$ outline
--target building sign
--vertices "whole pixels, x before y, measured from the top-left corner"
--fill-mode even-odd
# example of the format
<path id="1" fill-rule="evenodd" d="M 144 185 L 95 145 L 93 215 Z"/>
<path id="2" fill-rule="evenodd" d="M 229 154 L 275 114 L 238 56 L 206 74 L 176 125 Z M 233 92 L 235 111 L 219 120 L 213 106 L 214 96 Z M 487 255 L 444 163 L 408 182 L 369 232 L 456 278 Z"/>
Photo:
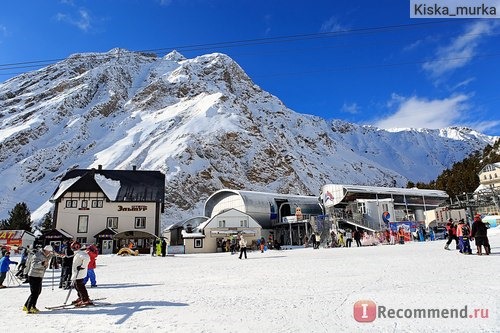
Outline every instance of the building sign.
<path id="1" fill-rule="evenodd" d="M 129 207 L 125 207 L 120 205 L 118 207 L 118 211 L 145 211 L 147 210 L 147 206 L 145 205 L 133 205 Z"/>
<path id="2" fill-rule="evenodd" d="M 1 231 L 0 234 L 0 239 L 6 239 L 17 238 L 21 238 L 22 236 L 22 232 L 17 231 L 13 231 L 11 230 L 9 231 Z M 19 234 L 19 235 L 16 234 L 20 233 Z M 17 236 L 17 237 L 14 236 L 18 235 Z"/>
<path id="3" fill-rule="evenodd" d="M 22 237 L 23 231 L 15 230 L 11 230 L 7 231 L 0 231 L 0 244 L 7 245 L 15 245 L 20 246 L 22 242 Z"/>

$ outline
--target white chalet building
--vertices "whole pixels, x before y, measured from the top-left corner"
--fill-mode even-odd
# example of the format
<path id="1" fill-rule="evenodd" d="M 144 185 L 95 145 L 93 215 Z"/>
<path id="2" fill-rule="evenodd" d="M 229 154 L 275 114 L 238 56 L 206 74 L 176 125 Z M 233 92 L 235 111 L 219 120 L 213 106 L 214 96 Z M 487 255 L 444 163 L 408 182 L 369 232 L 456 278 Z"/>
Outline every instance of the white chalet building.
<path id="1" fill-rule="evenodd" d="M 128 246 L 131 242 L 140 253 L 149 253 L 152 242 L 160 234 L 160 216 L 164 209 L 165 187 L 165 175 L 158 171 L 141 171 L 134 168 L 130 170 L 103 170 L 101 166 L 97 169 L 75 169 L 67 172 L 63 177 L 59 185 L 50 200 L 55 203 L 54 218 L 54 228 L 61 229 L 73 236 L 73 239 L 83 243 L 96 243 L 103 254 L 115 252 L 121 247 Z"/>

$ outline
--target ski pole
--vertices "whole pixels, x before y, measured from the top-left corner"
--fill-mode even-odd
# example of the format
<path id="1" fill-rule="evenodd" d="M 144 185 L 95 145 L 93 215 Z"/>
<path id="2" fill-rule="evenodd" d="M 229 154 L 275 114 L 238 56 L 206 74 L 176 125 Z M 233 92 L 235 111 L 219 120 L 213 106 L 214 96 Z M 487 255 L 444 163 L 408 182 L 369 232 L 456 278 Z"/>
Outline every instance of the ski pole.
<path id="1" fill-rule="evenodd" d="M 75 278 L 71 280 L 71 282 L 68 293 L 65 300 L 64 305 L 66 305 L 69 299 L 70 295 L 75 283 L 76 283 L 77 277 L 80 272 L 77 268 Z"/>
<path id="2" fill-rule="evenodd" d="M 75 282 L 76 282 L 76 279 L 75 279 L 73 280 L 72 280 L 70 285 L 69 288 L 68 293 L 65 300 L 64 305 L 66 305 L 68 301 L 72 290 Z M 77 274 L 78 276 L 78 271 Z"/>

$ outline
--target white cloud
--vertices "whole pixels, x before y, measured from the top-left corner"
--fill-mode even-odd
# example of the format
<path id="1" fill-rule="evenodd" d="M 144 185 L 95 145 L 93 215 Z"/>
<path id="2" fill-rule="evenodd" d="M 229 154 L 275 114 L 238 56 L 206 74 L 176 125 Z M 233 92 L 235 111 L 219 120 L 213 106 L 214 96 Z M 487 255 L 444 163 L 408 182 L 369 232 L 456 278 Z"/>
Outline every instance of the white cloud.
<path id="1" fill-rule="evenodd" d="M 495 130 L 492 132 L 498 133 L 498 129 L 500 126 L 500 120 L 492 120 L 488 121 L 482 121 L 474 122 L 470 123 L 467 127 L 472 128 L 481 133 L 486 133 L 490 131 L 491 130 Z"/>
<path id="2" fill-rule="evenodd" d="M 422 45 L 423 41 L 424 40 L 419 39 L 408 45 L 403 48 L 403 52 L 409 52 L 413 50 L 418 48 L 418 47 Z"/>
<path id="3" fill-rule="evenodd" d="M 89 31 L 92 28 L 91 23 L 92 19 L 90 14 L 87 10 L 82 8 L 78 10 L 78 14 L 76 18 L 71 15 L 60 13 L 59 12 L 56 16 L 56 20 L 68 23 L 77 27 L 81 30 L 85 32 Z"/>
<path id="4" fill-rule="evenodd" d="M 267 36 L 271 33 L 272 17 L 272 15 L 271 14 L 267 14 L 265 15 L 264 16 L 264 23 L 266 28 L 265 29 L 264 35 Z"/>
<path id="5" fill-rule="evenodd" d="M 332 16 L 326 21 L 322 24 L 320 31 L 323 32 L 330 32 L 343 31 L 347 30 L 346 27 L 342 26 L 339 22 L 337 18 L 334 16 Z"/>
<path id="6" fill-rule="evenodd" d="M 470 83 L 476 80 L 474 77 L 472 77 L 464 80 L 456 84 L 451 89 L 451 91 L 454 91 L 460 88 L 468 86 Z"/>
<path id="7" fill-rule="evenodd" d="M 477 49 L 480 43 L 498 24 L 493 20 L 484 20 L 482 21 L 478 21 L 468 26 L 465 33 L 453 39 L 448 45 L 442 46 L 435 52 L 435 60 L 427 62 L 422 65 L 423 69 L 430 73 L 431 77 L 438 77 L 446 73 L 451 72 L 468 64 L 477 54 Z"/>
<path id="8" fill-rule="evenodd" d="M 355 103 L 348 104 L 344 103 L 341 109 L 341 111 L 345 113 L 356 114 L 359 112 L 359 106 Z"/>
<path id="9" fill-rule="evenodd" d="M 462 94 L 448 98 L 431 100 L 416 97 L 406 98 L 394 94 L 387 105 L 396 107 L 397 111 L 389 117 L 380 120 L 375 123 L 375 126 L 386 129 L 391 128 L 427 128 L 434 129 L 457 125 L 460 121 L 462 114 L 468 107 L 466 103 L 469 98 L 467 95 Z"/>
<path id="10" fill-rule="evenodd" d="M 5 36 L 3 37 L 7 36 L 7 29 L 4 25 L 0 25 L 0 36 Z"/>

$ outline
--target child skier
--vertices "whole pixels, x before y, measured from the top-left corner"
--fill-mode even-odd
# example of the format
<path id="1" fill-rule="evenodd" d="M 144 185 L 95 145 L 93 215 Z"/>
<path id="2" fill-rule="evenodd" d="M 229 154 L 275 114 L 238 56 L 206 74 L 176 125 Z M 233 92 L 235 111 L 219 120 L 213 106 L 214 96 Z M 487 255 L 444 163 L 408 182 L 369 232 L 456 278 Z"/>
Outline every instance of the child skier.
<path id="1" fill-rule="evenodd" d="M 461 225 L 462 233 L 462 253 L 465 254 L 472 254 L 472 252 L 470 244 L 470 239 L 469 241 L 471 231 L 469 226 L 468 223 L 464 223 Z"/>

